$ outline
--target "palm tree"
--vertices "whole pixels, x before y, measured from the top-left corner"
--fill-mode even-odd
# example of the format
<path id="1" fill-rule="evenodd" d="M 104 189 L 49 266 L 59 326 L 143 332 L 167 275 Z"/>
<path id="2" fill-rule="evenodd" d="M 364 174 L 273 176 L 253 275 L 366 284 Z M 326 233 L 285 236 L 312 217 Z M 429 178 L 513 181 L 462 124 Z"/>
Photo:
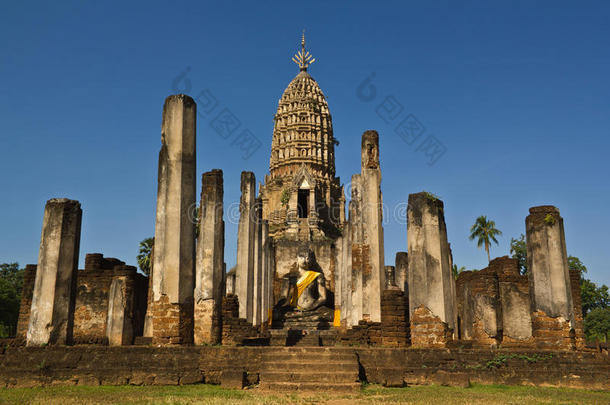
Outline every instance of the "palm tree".
<path id="1" fill-rule="evenodd" d="M 452 267 L 452 272 L 455 279 L 457 279 L 459 274 L 460 273 L 467 270 L 465 266 L 458 267 L 456 264 L 453 264 Z"/>
<path id="2" fill-rule="evenodd" d="M 150 237 L 145 239 L 140 242 L 139 247 L 139 253 L 137 256 L 137 261 L 140 268 L 142 272 L 146 275 L 150 275 L 151 269 L 151 260 L 152 252 L 154 244 L 154 238 Z"/>
<path id="3" fill-rule="evenodd" d="M 469 239 L 472 240 L 477 239 L 477 247 L 481 248 L 480 247 L 484 245 L 488 256 L 488 261 L 490 261 L 490 256 L 489 249 L 492 241 L 497 244 L 498 244 L 496 237 L 503 233 L 495 227 L 495 221 L 491 220 L 487 220 L 486 216 L 479 216 L 476 220 L 474 225 L 470 229 L 471 235 L 470 233 Z"/>

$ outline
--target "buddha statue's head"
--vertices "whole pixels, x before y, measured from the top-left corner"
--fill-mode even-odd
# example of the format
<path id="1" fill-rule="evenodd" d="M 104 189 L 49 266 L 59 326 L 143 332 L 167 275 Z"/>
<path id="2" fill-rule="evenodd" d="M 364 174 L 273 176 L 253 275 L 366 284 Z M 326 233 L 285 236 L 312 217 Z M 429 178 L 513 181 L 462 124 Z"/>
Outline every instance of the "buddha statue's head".
<path id="1" fill-rule="evenodd" d="M 313 252 L 308 248 L 303 248 L 298 250 L 297 257 L 297 265 L 299 270 L 310 270 L 310 268 L 313 263 Z"/>

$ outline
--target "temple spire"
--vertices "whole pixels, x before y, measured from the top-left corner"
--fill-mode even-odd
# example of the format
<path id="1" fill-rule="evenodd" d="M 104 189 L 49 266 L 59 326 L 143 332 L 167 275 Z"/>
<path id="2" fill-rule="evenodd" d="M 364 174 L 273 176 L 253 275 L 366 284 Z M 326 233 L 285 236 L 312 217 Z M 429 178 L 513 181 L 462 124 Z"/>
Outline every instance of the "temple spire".
<path id="1" fill-rule="evenodd" d="M 301 51 L 300 51 L 292 57 L 293 62 L 298 65 L 301 71 L 307 71 L 307 69 L 311 64 L 315 62 L 315 58 L 307 51 L 305 45 L 306 45 L 305 38 L 305 30 L 303 30 L 301 45 Z"/>

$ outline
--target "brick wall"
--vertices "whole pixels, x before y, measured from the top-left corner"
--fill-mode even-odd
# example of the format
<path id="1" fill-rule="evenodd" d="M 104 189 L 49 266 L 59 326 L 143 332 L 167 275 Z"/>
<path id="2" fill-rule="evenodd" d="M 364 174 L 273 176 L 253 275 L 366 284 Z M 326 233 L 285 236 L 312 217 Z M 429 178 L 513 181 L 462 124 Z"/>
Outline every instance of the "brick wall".
<path id="1" fill-rule="evenodd" d="M 480 271 L 470 271 L 461 273 L 458 277 L 456 284 L 458 303 L 458 312 L 460 319 L 460 338 L 473 341 L 474 345 L 494 345 L 501 344 L 506 347 L 531 347 L 535 344 L 532 335 L 532 324 L 529 291 L 529 284 L 527 276 L 519 275 L 518 260 L 505 256 L 491 260 L 487 268 Z"/>
<path id="2" fill-rule="evenodd" d="M 574 329 L 575 333 L 575 345 L 578 350 L 584 348 L 585 344 L 584 326 L 583 322 L 582 307 L 581 288 L 580 284 L 581 278 L 580 272 L 576 270 L 570 270 L 570 280 L 575 321 Z"/>
<path id="3" fill-rule="evenodd" d="M 151 307 L 153 330 L 152 343 L 165 345 L 184 344 L 189 344 L 193 342 L 193 303 L 192 299 L 184 304 L 174 303 L 170 303 L 167 295 L 161 295 L 160 299 L 152 302 Z"/>
<path id="4" fill-rule="evenodd" d="M 222 309 L 222 344 L 231 346 L 244 344 L 243 343 L 245 339 L 254 338 L 258 337 L 258 329 L 249 324 L 245 319 L 239 318 L 239 304 L 238 297 L 232 293 L 223 298 Z"/>
<path id="5" fill-rule="evenodd" d="M 143 330 L 143 324 L 146 308 L 147 278 L 137 272 L 135 267 L 125 265 L 122 261 L 112 258 L 104 258 L 102 254 L 95 253 L 85 255 L 85 269 L 77 271 L 77 281 L 76 302 L 74 316 L 73 341 L 76 344 L 106 343 L 106 325 L 109 297 L 109 290 L 114 276 L 126 276 L 126 294 L 128 305 L 128 317 L 132 319 L 134 335 L 141 335 Z M 24 339 L 27 332 L 36 269 L 36 265 L 27 265 L 24 280 L 17 334 Z"/>
<path id="6" fill-rule="evenodd" d="M 204 383 L 219 384 L 224 370 L 244 371 L 248 384 L 255 384 L 259 379 L 263 354 L 274 348 L 256 347 L 215 347 L 211 346 L 157 347 L 50 346 L 38 348 L 12 347 L 0 349 L 0 388 L 63 385 L 178 385 Z M 445 349 L 354 348 L 353 353 L 357 355 L 362 381 L 394 386 L 428 384 L 465 385 L 469 383 L 548 386 L 608 390 L 610 359 L 607 354 L 588 352 L 559 352 Z M 345 347 L 336 349 L 345 355 Z M 332 354 L 333 348 L 326 348 Z"/>
<path id="7" fill-rule="evenodd" d="M 501 320 L 498 285 L 498 278 L 495 270 L 490 263 L 490 267 L 479 271 L 468 271 L 460 273 L 456 281 L 456 288 L 459 322 L 459 338 L 467 340 L 472 340 L 474 344 L 487 346 L 496 345 L 501 341 Z"/>
<path id="8" fill-rule="evenodd" d="M 498 276 L 503 333 L 502 340 L 502 346 L 507 347 L 527 347 L 533 345 L 531 315 L 531 307 L 529 289 L 529 281 L 527 275 L 520 275 L 517 259 L 510 258 L 507 256 L 493 259 L 489 266 L 495 270 Z"/>
<path id="9" fill-rule="evenodd" d="M 382 326 L 380 322 L 375 322 L 364 320 L 360 320 L 359 323 L 351 328 L 341 332 L 339 339 L 340 344 L 344 346 L 380 346 L 382 343 Z"/>
<path id="10" fill-rule="evenodd" d="M 569 320 L 564 319 L 560 317 L 549 317 L 544 311 L 534 311 L 532 315 L 533 336 L 537 347 L 541 349 L 552 350 L 572 350 L 575 348 Z"/>
<path id="11" fill-rule="evenodd" d="M 422 305 L 412 310 L 410 326 L 411 334 L 411 342 L 413 347 L 428 348 L 438 348 L 445 347 L 452 339 L 453 331 L 449 328 L 447 323 L 442 321 L 439 317 L 434 315 L 429 309 Z"/>
<path id="12" fill-rule="evenodd" d="M 73 335 L 75 344 L 99 343 L 106 343 L 106 326 L 110 287 L 114 276 L 126 276 L 126 292 L 128 317 L 133 320 L 133 331 L 136 336 L 142 334 L 144 317 L 146 309 L 147 277 L 137 273 L 135 266 L 127 266 L 120 260 L 113 258 L 105 258 L 100 254 L 86 254 L 85 263 L 85 269 L 77 271 L 77 284 L 76 303 L 74 317 L 74 330 Z"/>
<path id="13" fill-rule="evenodd" d="M 28 264 L 25 268 L 22 291 L 18 321 L 17 325 L 16 336 L 25 340 L 27 333 L 32 299 L 37 265 Z"/>
<path id="14" fill-rule="evenodd" d="M 389 347 L 406 347 L 410 342 L 409 315 L 408 302 L 405 295 L 399 288 L 395 289 L 390 289 L 383 291 L 381 301 L 381 324 L 382 346 Z"/>

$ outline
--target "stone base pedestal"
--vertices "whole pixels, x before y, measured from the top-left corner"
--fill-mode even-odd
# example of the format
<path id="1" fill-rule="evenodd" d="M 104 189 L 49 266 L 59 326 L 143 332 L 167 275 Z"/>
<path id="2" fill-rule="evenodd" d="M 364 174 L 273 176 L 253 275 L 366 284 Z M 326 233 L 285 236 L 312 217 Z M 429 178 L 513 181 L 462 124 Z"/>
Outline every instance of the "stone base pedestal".
<path id="1" fill-rule="evenodd" d="M 413 347 L 424 348 L 444 348 L 452 339 L 452 332 L 447 323 L 442 321 L 439 317 L 434 315 L 429 309 L 424 306 L 420 306 L 413 310 L 411 317 L 411 341 Z"/>
<path id="2" fill-rule="evenodd" d="M 569 321 L 561 317 L 554 318 L 549 316 L 542 311 L 537 311 L 532 313 L 533 336 L 536 347 L 540 349 L 556 350 L 573 350 L 575 345 L 572 328 Z"/>
<path id="3" fill-rule="evenodd" d="M 221 321 L 219 318 L 219 314 L 214 311 L 215 307 L 213 299 L 208 299 L 194 304 L 194 318 L 198 320 L 194 325 L 194 343 L 198 345 L 205 344 L 220 344 L 221 340 Z"/>
<path id="4" fill-rule="evenodd" d="M 167 295 L 162 295 L 158 301 L 152 301 L 153 332 L 152 343 L 156 345 L 188 344 L 193 342 L 193 303 L 177 304 L 170 303 Z"/>

